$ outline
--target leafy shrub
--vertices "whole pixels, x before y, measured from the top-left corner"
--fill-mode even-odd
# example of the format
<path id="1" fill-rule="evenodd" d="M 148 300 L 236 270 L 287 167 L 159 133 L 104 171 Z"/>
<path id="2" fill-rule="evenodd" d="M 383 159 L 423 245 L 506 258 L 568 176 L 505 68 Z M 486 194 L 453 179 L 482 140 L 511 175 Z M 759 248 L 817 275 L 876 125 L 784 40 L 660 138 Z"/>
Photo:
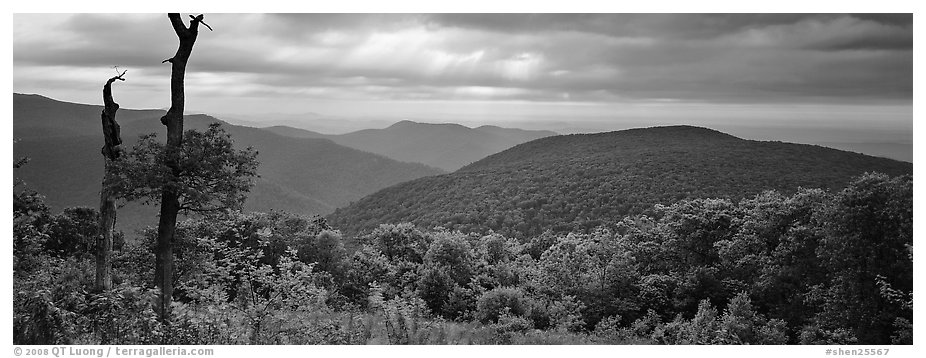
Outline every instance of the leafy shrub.
<path id="1" fill-rule="evenodd" d="M 468 284 L 473 275 L 474 263 L 474 254 L 472 249 L 465 237 L 461 233 L 440 232 L 431 244 L 424 258 L 426 266 L 438 268 L 445 270 L 456 284 L 462 286 Z"/>
<path id="2" fill-rule="evenodd" d="M 447 319 L 464 321 L 467 320 L 472 320 L 475 314 L 476 304 L 478 295 L 476 291 L 472 289 L 458 286 L 454 286 L 449 295 L 446 303 L 443 307 L 441 315 Z"/>
<path id="3" fill-rule="evenodd" d="M 341 274 L 343 261 L 346 254 L 340 232 L 329 230 L 323 230 L 315 236 L 300 235 L 295 246 L 297 252 L 298 259 L 302 262 L 315 265 L 315 270 L 327 272 L 334 276 L 340 276 Z"/>
<path id="4" fill-rule="evenodd" d="M 384 326 L 380 329 L 388 341 L 382 343 L 399 344 L 422 344 L 426 332 L 421 329 L 423 318 L 428 316 L 429 312 L 425 302 L 413 294 L 408 294 L 404 297 L 398 297 L 388 300 L 383 297 L 383 289 L 378 285 L 374 283 L 371 287 L 369 300 L 371 309 Z"/>
<path id="5" fill-rule="evenodd" d="M 515 315 L 509 312 L 511 310 L 507 307 L 504 307 L 497 320 L 492 326 L 494 328 L 501 334 L 513 332 L 522 332 L 533 328 L 533 322 L 528 318 L 519 315 Z"/>
<path id="6" fill-rule="evenodd" d="M 34 290 L 24 290 L 16 292 L 14 299 L 13 344 L 73 344 L 80 331 L 79 317 L 74 308 L 67 304 L 72 302 L 56 302 L 51 296 L 53 295 L 50 288 Z M 79 295 L 73 298 L 79 299 Z"/>
<path id="7" fill-rule="evenodd" d="M 442 313 L 455 287 L 457 287 L 455 283 L 445 269 L 434 267 L 424 267 L 417 285 L 417 295 L 422 298 L 432 312 Z"/>
<path id="8" fill-rule="evenodd" d="M 390 261 L 407 261 L 417 263 L 422 263 L 425 255 L 431 243 L 431 238 L 426 234 L 410 223 L 405 223 L 401 224 L 381 224 L 370 234 L 364 237 L 363 241 L 367 242 L 384 254 Z"/>
<path id="9" fill-rule="evenodd" d="M 620 323 L 622 317 L 616 316 L 609 316 L 599 321 L 599 323 L 595 326 L 594 333 L 598 335 L 605 336 L 609 336 L 618 334 L 622 327 Z"/>
<path id="10" fill-rule="evenodd" d="M 368 245 L 364 245 L 352 254 L 344 265 L 345 271 L 340 288 L 340 292 L 346 297 L 348 301 L 362 308 L 367 308 L 367 299 L 370 294 L 369 289 L 370 285 L 374 282 L 386 282 L 392 265 L 386 257 L 376 249 Z"/>
<path id="11" fill-rule="evenodd" d="M 822 327 L 818 324 L 810 324 L 802 328 L 799 334 L 799 338 L 800 344 L 809 345 L 832 345 L 836 344 L 841 345 L 857 344 L 858 340 L 850 330 L 843 328 L 827 329 Z"/>
<path id="12" fill-rule="evenodd" d="M 894 328 L 895 326 L 895 332 L 892 336 L 892 344 L 897 345 L 908 345 L 913 344 L 913 323 L 906 319 L 898 317 L 895 320 Z"/>
<path id="13" fill-rule="evenodd" d="M 259 247 L 255 249 L 231 247 L 228 243 L 209 238 L 201 238 L 196 241 L 205 251 L 213 253 L 214 258 L 203 263 L 201 274 L 192 277 L 180 285 L 191 299 L 189 303 L 181 306 L 176 315 L 196 326 L 211 325 L 228 327 L 231 342 L 240 342 L 245 339 L 250 343 L 271 343 L 291 340 L 291 335 L 298 335 L 302 327 L 299 318 L 304 313 L 325 309 L 326 292 L 315 286 L 312 265 L 307 265 L 295 260 L 296 253 L 293 249 L 281 256 L 276 266 L 259 263 L 264 251 Z"/>
<path id="14" fill-rule="evenodd" d="M 89 296 L 84 309 L 81 313 L 85 315 L 91 328 L 91 343 L 96 344 L 157 344 L 162 341 L 163 328 L 157 317 L 153 304 L 158 294 L 152 290 L 126 285 L 120 285 L 112 290 Z"/>
<path id="15" fill-rule="evenodd" d="M 524 316 L 527 308 L 527 303 L 523 293 L 519 288 L 501 287 L 485 292 L 479 299 L 476 306 L 476 319 L 484 323 L 496 323 L 502 315 L 506 313 L 513 316 Z"/>
<path id="16" fill-rule="evenodd" d="M 706 298 L 699 303 L 698 310 L 694 317 L 690 321 L 685 324 L 681 325 L 677 338 L 676 344 L 709 344 L 718 343 L 718 334 L 721 328 L 717 311 Z"/>
<path id="17" fill-rule="evenodd" d="M 62 259 L 45 256 L 44 266 L 29 277 L 14 277 L 14 298 L 13 302 L 14 314 L 14 344 L 74 344 L 80 341 L 82 336 L 86 334 L 86 318 L 82 313 L 87 305 L 88 291 L 93 281 L 90 262 L 74 258 Z"/>
<path id="18" fill-rule="evenodd" d="M 72 256 L 93 256 L 96 245 L 96 239 L 101 233 L 99 226 L 99 213 L 94 209 L 83 207 L 66 208 L 61 214 L 53 216 L 47 230 L 49 238 L 45 243 L 44 248 L 48 253 L 59 257 Z"/>
<path id="19" fill-rule="evenodd" d="M 557 329 L 573 332 L 577 332 L 583 330 L 586 324 L 582 316 L 581 312 L 585 309 L 585 305 L 574 297 L 566 295 L 561 299 L 553 302 L 549 310 L 552 325 Z"/>
<path id="20" fill-rule="evenodd" d="M 731 344 L 787 344 L 786 330 L 784 321 L 774 320 L 769 321 L 756 313 L 747 294 L 743 291 L 730 301 L 721 320 L 721 333 L 719 340 L 724 343 Z"/>

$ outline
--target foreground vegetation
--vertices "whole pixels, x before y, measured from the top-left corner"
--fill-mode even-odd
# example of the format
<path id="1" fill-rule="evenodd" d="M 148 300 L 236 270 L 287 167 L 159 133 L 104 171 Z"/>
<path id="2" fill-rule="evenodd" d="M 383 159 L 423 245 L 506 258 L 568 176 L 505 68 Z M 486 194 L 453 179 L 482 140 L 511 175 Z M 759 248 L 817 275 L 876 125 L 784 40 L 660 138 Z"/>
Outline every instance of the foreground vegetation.
<path id="1" fill-rule="evenodd" d="M 470 234 L 438 228 L 422 229 L 409 224 L 383 225 L 353 243 L 321 219 L 283 213 L 230 213 L 181 222 L 177 230 L 174 316 L 168 325 L 159 321 L 154 309 L 154 231 L 149 229 L 138 243 L 116 243 L 113 291 L 93 293 L 93 245 L 99 232 L 95 210 L 76 207 L 51 215 L 38 193 L 18 189 L 14 195 L 14 344 L 765 344 L 912 344 L 912 177 L 865 174 L 838 192 L 804 189 L 790 196 L 771 191 L 735 203 L 725 199 L 683 200 L 669 206 L 654 206 L 653 215 L 630 217 L 600 226 L 590 233 L 544 234 L 520 240 L 496 234 Z"/>

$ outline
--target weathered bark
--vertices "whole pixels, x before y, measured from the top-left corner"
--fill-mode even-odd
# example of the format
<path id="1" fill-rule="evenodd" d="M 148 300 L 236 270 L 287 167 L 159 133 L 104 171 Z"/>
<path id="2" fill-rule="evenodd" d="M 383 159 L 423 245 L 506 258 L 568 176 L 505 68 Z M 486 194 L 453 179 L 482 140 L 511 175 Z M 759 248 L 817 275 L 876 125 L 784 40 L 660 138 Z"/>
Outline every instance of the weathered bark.
<path id="1" fill-rule="evenodd" d="M 104 175 L 101 192 L 100 217 L 99 221 L 101 234 L 97 239 L 96 252 L 96 273 L 94 289 L 98 292 L 106 291 L 112 289 L 112 257 L 113 235 L 116 218 L 115 198 L 111 189 L 107 183 L 111 175 L 111 163 L 119 158 L 121 154 L 121 146 L 120 128 L 115 119 L 119 105 L 113 100 L 111 86 L 114 81 L 119 80 L 124 81 L 123 74 L 110 78 L 105 84 L 103 90 L 104 109 L 101 114 L 102 128 L 105 143 L 101 150 L 105 162 Z"/>
<path id="2" fill-rule="evenodd" d="M 165 115 L 161 118 L 161 122 L 167 127 L 167 136 L 166 149 L 168 153 L 166 164 L 175 178 L 181 173 L 177 157 L 182 146 L 184 100 L 184 81 L 186 65 L 198 33 L 198 26 L 202 21 L 203 15 L 196 16 L 190 22 L 189 29 L 184 24 L 179 13 L 170 13 L 168 17 L 179 40 L 179 46 L 175 55 L 171 58 L 164 61 L 172 63 L 171 82 L 171 106 Z M 158 306 L 159 318 L 163 321 L 170 321 L 170 308 L 173 291 L 173 276 L 174 266 L 173 253 L 174 239 L 177 217 L 180 207 L 177 181 L 172 181 L 162 187 L 160 213 L 156 254 L 155 285 L 160 291 Z"/>

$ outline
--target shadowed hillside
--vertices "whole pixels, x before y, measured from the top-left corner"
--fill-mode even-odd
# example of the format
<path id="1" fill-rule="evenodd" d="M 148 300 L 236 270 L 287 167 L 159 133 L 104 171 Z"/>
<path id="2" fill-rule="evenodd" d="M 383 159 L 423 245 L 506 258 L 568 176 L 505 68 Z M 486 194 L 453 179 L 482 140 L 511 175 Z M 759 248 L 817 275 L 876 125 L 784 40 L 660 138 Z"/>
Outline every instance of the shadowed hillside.
<path id="1" fill-rule="evenodd" d="M 258 152 L 260 176 L 245 206 L 246 210 L 266 211 L 274 209 L 306 214 L 324 214 L 382 188 L 412 179 L 441 173 L 437 169 L 418 164 L 400 162 L 336 144 L 328 139 L 295 138 L 281 136 L 259 129 L 226 124 L 222 125 L 231 135 L 237 147 L 253 146 Z M 56 101 L 39 96 L 14 94 L 14 133 L 19 140 L 14 144 L 14 157 L 30 156 L 31 162 L 14 173 L 31 187 L 47 196 L 47 202 L 55 211 L 71 206 L 98 207 L 100 184 L 103 172 L 103 160 L 99 152 L 103 141 L 99 126 L 100 106 L 82 105 Z M 129 110 L 121 109 L 116 116 L 122 127 L 122 137 L 127 148 L 132 146 L 140 134 L 154 132 L 164 139 L 164 129 L 159 120 L 163 110 Z M 156 224 L 156 211 L 131 205 L 119 212 L 119 227 L 124 229 Z M 219 120 L 205 115 L 187 115 L 185 119 L 185 129 L 202 129 Z"/>

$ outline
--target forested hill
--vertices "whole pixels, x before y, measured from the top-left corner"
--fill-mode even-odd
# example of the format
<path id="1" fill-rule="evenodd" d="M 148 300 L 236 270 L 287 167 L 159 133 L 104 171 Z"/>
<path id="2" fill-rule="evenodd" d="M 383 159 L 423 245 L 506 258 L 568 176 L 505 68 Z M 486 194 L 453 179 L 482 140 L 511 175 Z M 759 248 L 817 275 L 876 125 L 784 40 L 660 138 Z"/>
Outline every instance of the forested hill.
<path id="1" fill-rule="evenodd" d="M 305 215 L 328 214 L 338 207 L 388 186 L 424 176 L 443 173 L 438 169 L 415 163 L 403 163 L 381 156 L 342 146 L 326 139 L 284 137 L 261 129 L 231 125 L 224 122 L 223 126 L 232 137 L 235 146 L 241 148 L 252 146 L 258 151 L 259 175 L 245 205 L 246 210 L 266 211 L 277 209 Z M 26 185 L 46 196 L 46 203 L 55 211 L 74 206 L 98 207 L 104 160 L 99 152 L 103 142 L 100 124 L 101 106 L 63 102 L 36 95 L 14 94 L 14 158 L 25 156 L 31 159 L 28 164 L 14 172 L 14 176 L 25 181 Z M 162 141 L 166 133 L 159 119 L 165 111 L 120 109 L 117 114 L 126 148 L 131 148 L 140 134 L 155 132 Z M 128 231 L 157 223 L 156 209 L 129 205 L 119 211 L 118 228 Z M 185 129 L 203 130 L 210 123 L 223 121 L 204 115 L 186 115 Z"/>
<path id="2" fill-rule="evenodd" d="M 446 228 L 480 232 L 491 230 L 511 236 L 533 236 L 549 229 L 556 231 L 583 230 L 633 214 L 644 213 L 658 203 L 670 204 L 682 199 L 724 197 L 736 200 L 771 189 L 786 193 L 794 192 L 798 187 L 839 189 L 859 174 L 872 171 L 895 175 L 911 173 L 913 164 L 810 145 L 747 140 L 705 128 L 686 126 L 671 126 L 628 130 L 604 133 L 568 135 L 543 138 L 519 145 L 464 167 L 454 173 L 418 179 L 382 190 L 330 215 L 331 224 L 350 234 L 367 231 L 383 223 L 411 222 L 426 227 L 442 226 Z"/>

